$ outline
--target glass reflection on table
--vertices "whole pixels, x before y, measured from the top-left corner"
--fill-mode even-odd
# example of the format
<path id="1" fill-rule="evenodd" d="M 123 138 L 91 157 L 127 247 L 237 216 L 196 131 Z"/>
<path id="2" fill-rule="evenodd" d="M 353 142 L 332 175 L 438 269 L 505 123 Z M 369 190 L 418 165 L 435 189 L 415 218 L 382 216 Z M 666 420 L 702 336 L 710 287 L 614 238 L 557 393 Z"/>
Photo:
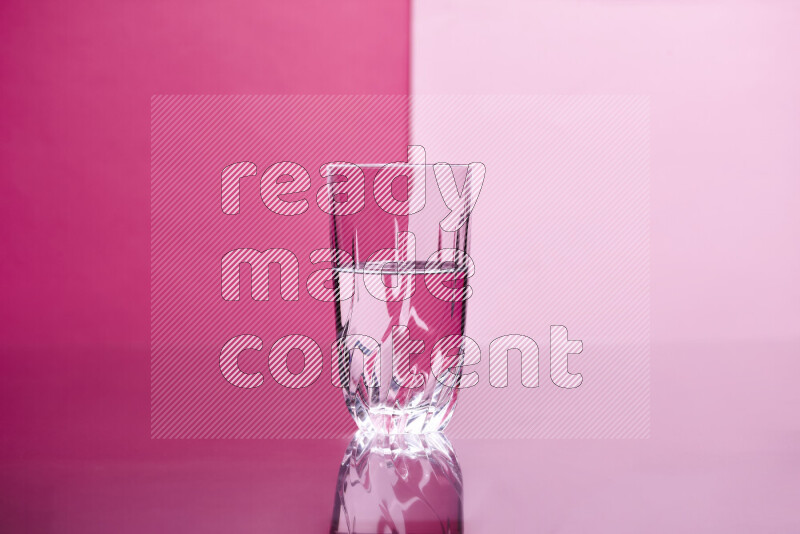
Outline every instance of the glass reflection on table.
<path id="1" fill-rule="evenodd" d="M 380 533 L 415 534 L 441 533 L 454 534 L 463 532 L 462 507 L 463 487 L 461 470 L 451 444 L 442 433 L 415 435 L 370 435 L 357 432 L 347 448 L 338 476 L 331 529 L 331 534 L 376 534 Z"/>

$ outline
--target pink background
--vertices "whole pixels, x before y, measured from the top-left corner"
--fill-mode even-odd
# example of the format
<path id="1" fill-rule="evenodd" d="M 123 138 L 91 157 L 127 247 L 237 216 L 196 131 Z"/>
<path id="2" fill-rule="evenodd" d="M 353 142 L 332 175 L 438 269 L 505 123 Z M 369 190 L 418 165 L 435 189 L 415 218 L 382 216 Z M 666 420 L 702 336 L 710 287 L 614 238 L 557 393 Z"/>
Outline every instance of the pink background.
<path id="1" fill-rule="evenodd" d="M 412 95 L 412 142 L 424 145 L 430 161 L 483 162 L 487 176 L 471 218 L 472 246 L 470 254 L 476 266 L 470 282 L 474 292 L 468 303 L 466 332 L 481 348 L 481 363 L 469 368 L 479 373 L 479 383 L 462 394 L 448 434 L 454 437 L 519 438 L 647 438 L 650 434 L 650 100 L 644 95 Z M 539 348 L 539 386 L 533 390 L 521 387 L 520 357 L 509 356 L 509 387 L 498 390 L 489 384 L 490 341 L 508 334 L 522 334 L 536 341 Z M 579 388 L 558 388 L 551 347 L 551 325 L 566 326 L 569 339 L 582 341 L 582 352 L 568 357 L 568 372 L 582 375 Z"/>
<path id="2" fill-rule="evenodd" d="M 573 2 L 416 2 L 412 48 L 409 38 L 409 5 L 405 2 L 4 2 L 0 9 L 3 178 L 2 345 L 0 463 L 0 527 L 11 532 L 109 532 L 326 531 L 336 474 L 346 441 L 150 441 L 149 436 L 149 107 L 152 94 L 323 93 L 408 93 L 410 74 L 417 93 L 648 94 L 651 102 L 651 438 L 637 441 L 453 441 L 465 477 L 465 516 L 468 531 L 649 532 L 792 532 L 800 530 L 796 513 L 800 441 L 797 388 L 800 270 L 798 193 L 800 110 L 800 65 L 795 59 L 800 11 L 794 2 Z"/>
<path id="3" fill-rule="evenodd" d="M 318 170 L 330 161 L 395 161 L 407 158 L 408 98 L 404 95 L 274 95 L 246 97 L 210 96 L 189 97 L 164 95 L 153 97 L 151 191 L 151 408 L 151 437 L 159 438 L 347 438 L 356 428 L 344 405 L 342 390 L 332 386 L 332 345 L 335 339 L 334 304 L 313 299 L 306 286 L 310 273 L 331 263 L 312 264 L 311 251 L 330 247 L 329 215 L 317 206 L 316 193 L 325 183 Z M 269 269 L 269 300 L 253 300 L 260 286 L 258 269 L 239 267 L 239 300 L 222 299 L 221 258 L 236 249 L 281 249 L 295 256 L 300 271 L 296 281 L 283 269 Z M 308 388 L 295 389 L 282 386 L 272 377 L 281 371 L 271 350 L 275 342 L 287 335 L 301 335 L 315 342 L 322 356 L 322 371 Z M 308 202 L 306 212 L 291 216 L 274 213 L 265 206 L 259 191 L 260 177 L 274 162 L 294 161 L 309 173 L 310 190 L 287 197 Z M 241 335 L 258 336 L 263 349 L 240 352 L 236 364 L 245 373 L 261 373 L 265 381 L 259 388 L 238 388 L 226 381 L 221 372 L 221 350 L 228 340 Z M 239 213 L 226 215 L 221 208 L 221 169 L 243 160 L 257 165 L 256 175 L 239 179 Z M 297 350 L 287 356 L 287 367 L 293 372 L 316 370 L 310 354 L 305 361 Z M 289 300 L 288 287 L 297 285 L 297 300 Z M 392 233 L 382 246 L 392 246 L 394 237 Z M 374 206 L 371 190 L 368 201 Z"/>
<path id="4" fill-rule="evenodd" d="M 800 183 L 800 153 L 797 149 L 800 129 L 800 65 L 792 57 L 800 42 L 796 31 L 800 10 L 792 1 L 677 2 L 575 1 L 526 2 L 521 0 L 492 3 L 479 0 L 421 2 L 415 3 L 412 81 L 414 94 L 603 94 L 649 95 L 651 120 L 652 292 L 653 337 L 656 342 L 797 340 L 800 335 L 800 246 L 800 211 L 796 210 Z"/>

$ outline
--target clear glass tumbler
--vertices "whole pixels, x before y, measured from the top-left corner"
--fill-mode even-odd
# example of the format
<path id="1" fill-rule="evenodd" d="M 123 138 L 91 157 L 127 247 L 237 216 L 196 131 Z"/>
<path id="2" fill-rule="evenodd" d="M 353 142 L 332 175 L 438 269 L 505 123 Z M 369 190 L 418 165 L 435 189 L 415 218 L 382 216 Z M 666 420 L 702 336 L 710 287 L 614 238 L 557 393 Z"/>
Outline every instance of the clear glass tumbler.
<path id="1" fill-rule="evenodd" d="M 328 179 L 327 196 L 330 203 L 332 248 L 341 251 L 333 257 L 336 317 L 338 373 L 348 409 L 362 431 L 386 434 L 435 432 L 444 429 L 452 417 L 462 380 L 461 371 L 464 362 L 466 303 L 470 290 L 468 280 L 474 269 L 469 254 L 470 215 L 483 181 L 484 165 L 415 164 L 361 165 L 335 162 L 322 171 Z"/>

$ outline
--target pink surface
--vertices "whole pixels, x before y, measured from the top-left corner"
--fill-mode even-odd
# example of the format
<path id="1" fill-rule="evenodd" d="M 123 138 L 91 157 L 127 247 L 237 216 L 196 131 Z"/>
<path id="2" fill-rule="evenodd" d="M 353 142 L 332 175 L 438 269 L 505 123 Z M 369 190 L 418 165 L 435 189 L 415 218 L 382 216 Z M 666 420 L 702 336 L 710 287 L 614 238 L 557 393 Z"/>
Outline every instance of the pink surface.
<path id="1" fill-rule="evenodd" d="M 149 103 L 155 93 L 406 93 L 408 84 L 408 7 L 405 2 L 172 2 L 5 2 L 0 9 L 2 162 L 2 343 L 0 463 L 0 530 L 12 532 L 320 532 L 328 529 L 338 466 L 347 441 L 174 441 L 149 439 Z M 798 196 L 799 66 L 796 60 L 798 9 L 793 2 L 688 3 L 592 1 L 493 5 L 477 9 L 474 2 L 420 2 L 415 5 L 414 82 L 422 93 L 642 93 L 651 95 L 652 323 L 651 439 L 632 441 L 452 441 L 464 473 L 467 532 L 796 532 L 800 437 L 797 390 L 800 271 Z"/>
<path id="2" fill-rule="evenodd" d="M 791 373 L 775 375 L 774 368 L 796 369 L 792 344 L 732 344 L 655 346 L 653 353 L 652 437 L 647 440 L 451 440 L 463 472 L 465 533 L 519 532 L 614 533 L 735 532 L 791 533 L 800 529 L 796 513 L 799 434 L 796 421 L 777 408 L 797 406 L 797 395 Z M 115 441 L 101 435 L 81 441 L 83 452 L 53 452 L 56 441 L 45 455 L 29 455 L 2 463 L 2 519 L 9 532 L 107 533 L 174 532 L 327 532 L 332 515 L 337 474 L 348 440 L 146 440 L 146 416 L 140 424 L 114 406 L 114 415 L 132 423 L 126 440 Z M 97 407 L 98 394 L 92 401 L 71 400 L 69 411 L 81 412 L 72 423 L 97 434 L 97 421 L 109 421 L 108 410 Z M 717 382 L 710 388 L 705 374 L 693 376 L 684 370 L 708 360 L 728 363 L 713 368 Z M 58 440 L 64 433 L 53 430 L 48 434 Z"/>

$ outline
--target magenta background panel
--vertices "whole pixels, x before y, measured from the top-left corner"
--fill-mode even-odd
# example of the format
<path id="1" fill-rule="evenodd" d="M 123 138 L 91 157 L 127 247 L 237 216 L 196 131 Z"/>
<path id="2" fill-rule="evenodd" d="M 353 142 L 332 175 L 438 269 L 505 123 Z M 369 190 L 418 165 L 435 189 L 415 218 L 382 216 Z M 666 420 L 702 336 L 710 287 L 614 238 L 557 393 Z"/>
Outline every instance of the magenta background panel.
<path id="1" fill-rule="evenodd" d="M 0 307 L 3 358 L 2 397 L 11 409 L 3 412 L 3 456 L 116 454 L 118 444 L 147 443 L 149 433 L 150 227 L 150 107 L 153 94 L 349 93 L 408 94 L 408 5 L 404 2 L 276 2 L 166 2 L 5 2 L 2 7 L 2 114 L 3 134 L 2 229 L 4 256 L 0 281 L 6 304 Z M 320 218 L 300 231 L 326 242 L 327 222 Z M 351 28 L 358 36 L 344 39 L 340 28 Z M 401 137 L 408 126 L 395 124 Z"/>
<path id="2" fill-rule="evenodd" d="M 332 386 L 332 347 L 335 337 L 334 303 L 316 300 L 309 294 L 307 281 L 312 271 L 330 267 L 330 263 L 311 263 L 311 251 L 330 248 L 330 216 L 317 205 L 317 191 L 328 186 L 319 169 L 331 161 L 384 162 L 403 160 L 407 157 L 408 98 L 404 95 L 259 95 L 249 96 L 201 95 L 153 96 L 152 111 L 151 272 L 152 438 L 313 438 L 348 437 L 356 427 L 344 406 L 343 389 Z M 308 191 L 282 196 L 305 205 L 305 212 L 288 215 L 269 210 L 260 196 L 260 178 L 272 165 L 287 161 L 295 163 L 308 173 Z M 300 276 L 291 276 L 289 263 L 269 268 L 268 299 L 263 300 L 261 270 L 255 267 L 237 267 L 232 276 L 222 276 L 223 256 L 240 249 L 281 250 L 284 256 L 294 255 Z M 243 351 L 237 358 L 239 370 L 249 374 L 262 373 L 259 387 L 237 387 L 223 377 L 220 352 L 229 340 L 242 335 L 259 337 L 263 346 L 258 350 Z M 296 351 L 288 354 L 286 368 L 314 380 L 303 388 L 289 388 L 276 381 L 282 371 L 272 344 L 289 335 L 303 335 L 317 345 L 314 356 Z M 239 213 L 224 213 L 221 191 L 223 169 L 238 162 L 252 162 L 257 170 L 238 180 Z M 238 271 L 239 299 L 223 298 L 222 285 L 235 286 Z M 380 246 L 394 246 L 394 235 Z"/>

